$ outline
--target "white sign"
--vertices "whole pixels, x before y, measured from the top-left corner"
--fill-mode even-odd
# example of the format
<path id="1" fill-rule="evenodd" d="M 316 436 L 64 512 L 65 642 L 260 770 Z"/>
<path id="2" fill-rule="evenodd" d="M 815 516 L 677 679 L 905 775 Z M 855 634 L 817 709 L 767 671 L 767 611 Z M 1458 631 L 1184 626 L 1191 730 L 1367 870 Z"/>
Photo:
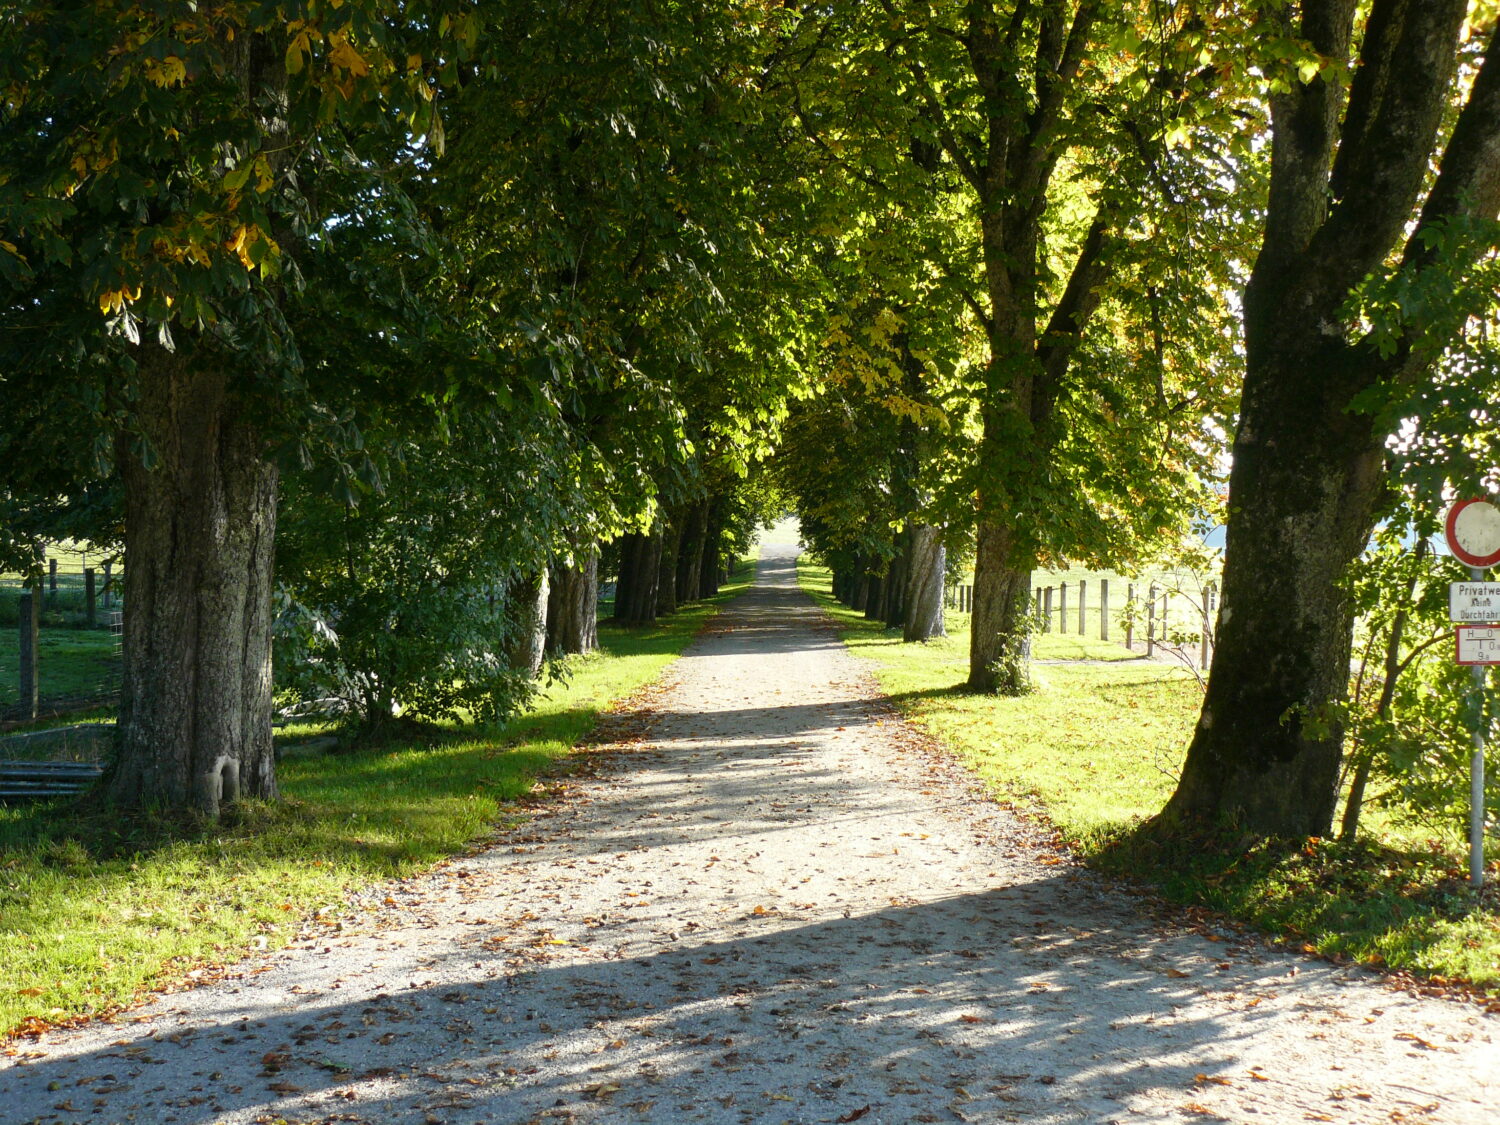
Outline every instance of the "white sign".
<path id="1" fill-rule="evenodd" d="M 1500 622 L 1500 582 L 1486 582 L 1465 581 L 1450 583 L 1450 620 L 1457 623 Z"/>
<path id="2" fill-rule="evenodd" d="M 1457 663 L 1461 665 L 1500 665 L 1500 625 L 1494 626 L 1459 626 L 1456 630 Z"/>

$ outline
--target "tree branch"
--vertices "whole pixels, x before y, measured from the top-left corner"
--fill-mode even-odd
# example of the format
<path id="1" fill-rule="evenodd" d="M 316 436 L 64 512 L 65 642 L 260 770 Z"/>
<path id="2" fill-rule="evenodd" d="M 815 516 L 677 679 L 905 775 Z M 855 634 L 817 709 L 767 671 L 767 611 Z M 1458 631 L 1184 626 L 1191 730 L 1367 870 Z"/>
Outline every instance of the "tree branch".
<path id="1" fill-rule="evenodd" d="M 1406 242 L 1405 261 L 1424 265 L 1433 252 L 1419 236 L 1422 229 L 1442 220 L 1460 217 L 1493 218 L 1500 210 L 1500 23 L 1496 25 L 1487 44 L 1485 59 L 1445 150 L 1437 180 L 1426 201 L 1416 233 Z"/>
<path id="2" fill-rule="evenodd" d="M 1102 300 L 1102 286 L 1113 271 L 1105 255 L 1115 217 L 1109 204 L 1101 202 L 1081 246 L 1067 285 L 1037 345 L 1037 351 L 1041 369 L 1033 411 L 1044 402 L 1050 404 L 1077 350 L 1088 322 Z"/>
<path id="3" fill-rule="evenodd" d="M 1341 135 L 1332 181 L 1343 193 L 1308 249 L 1328 264 L 1330 283 L 1341 293 L 1377 266 L 1407 222 L 1425 176 L 1453 76 L 1459 32 L 1467 7 L 1467 0 L 1429 0 L 1422 4 L 1378 0 L 1371 16 L 1349 105 L 1355 132 Z"/>

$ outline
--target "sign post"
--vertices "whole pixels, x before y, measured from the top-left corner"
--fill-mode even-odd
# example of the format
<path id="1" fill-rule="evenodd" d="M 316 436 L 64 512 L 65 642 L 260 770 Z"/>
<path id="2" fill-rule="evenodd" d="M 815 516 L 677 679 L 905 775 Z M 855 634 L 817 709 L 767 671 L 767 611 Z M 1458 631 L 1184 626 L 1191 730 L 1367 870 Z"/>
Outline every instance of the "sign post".
<path id="1" fill-rule="evenodd" d="M 1500 507 L 1484 499 L 1459 500 L 1449 511 L 1445 528 L 1447 544 L 1457 559 L 1469 567 L 1473 582 L 1450 585 L 1450 618 L 1456 622 L 1500 622 L 1500 584 L 1485 582 L 1486 570 L 1500 562 Z M 1473 749 L 1470 775 L 1470 882 L 1476 889 L 1484 886 L 1483 834 L 1484 822 L 1484 757 L 1487 733 L 1484 700 L 1488 665 L 1500 663 L 1500 628 L 1461 624 L 1456 631 L 1457 662 L 1471 665 L 1474 685 L 1469 710 Z"/>

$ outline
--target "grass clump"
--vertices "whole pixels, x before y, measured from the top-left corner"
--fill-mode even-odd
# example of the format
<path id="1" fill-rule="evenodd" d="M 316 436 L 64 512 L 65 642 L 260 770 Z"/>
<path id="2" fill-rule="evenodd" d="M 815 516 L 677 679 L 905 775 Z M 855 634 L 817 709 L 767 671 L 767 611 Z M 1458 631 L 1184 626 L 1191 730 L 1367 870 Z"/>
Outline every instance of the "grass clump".
<path id="1" fill-rule="evenodd" d="M 1259 841 L 1233 837 L 1163 839 L 1139 828 L 1162 807 L 1173 791 L 1201 704 L 1202 691 L 1193 674 L 1176 664 L 1141 659 L 1097 641 L 1054 633 L 1034 637 L 1036 692 L 1016 699 L 967 694 L 968 624 L 966 615 L 949 615 L 950 636 L 922 644 L 902 644 L 899 635 L 835 602 L 826 570 L 800 563 L 801 582 L 838 623 L 850 650 L 873 661 L 876 679 L 901 710 L 949 747 L 1006 802 L 1046 820 L 1089 866 L 1153 885 L 1168 900 L 1208 908 L 1261 930 L 1287 937 L 1307 951 L 1410 971 L 1438 983 L 1459 982 L 1500 990 L 1500 878 L 1479 897 L 1465 883 L 1462 840 L 1421 838 L 1370 811 L 1368 837 L 1351 844 L 1331 840 Z"/>
<path id="2" fill-rule="evenodd" d="M 275 804 L 243 803 L 214 823 L 175 823 L 48 805 L 0 807 L 0 1036 L 105 1012 L 127 1003 L 144 988 L 291 941 L 305 928 L 335 924 L 352 891 L 378 880 L 412 874 L 462 850 L 517 813 L 513 807 L 586 736 L 607 706 L 656 678 L 723 602 L 745 588 L 754 575 L 747 566 L 716 596 L 645 629 L 600 628 L 601 651 L 575 662 L 568 682 L 550 687 L 533 710 L 502 726 L 427 728 L 409 737 L 319 757 L 287 756 L 278 770 L 285 800 Z"/>

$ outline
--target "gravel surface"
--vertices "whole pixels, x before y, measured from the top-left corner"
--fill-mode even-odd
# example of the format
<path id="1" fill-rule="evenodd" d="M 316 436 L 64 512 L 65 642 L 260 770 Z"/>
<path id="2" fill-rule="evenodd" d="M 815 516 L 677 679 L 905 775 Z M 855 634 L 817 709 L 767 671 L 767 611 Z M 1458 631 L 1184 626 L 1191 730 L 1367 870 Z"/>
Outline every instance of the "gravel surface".
<path id="1" fill-rule="evenodd" d="M 525 1122 L 869 1122 L 1500 1122 L 1500 1024 L 1474 1007 L 1401 994 L 1365 972 L 1274 951 L 1240 936 L 1151 921 L 1133 900 L 1053 853 L 1044 837 L 980 797 L 972 782 L 896 718 L 795 582 L 791 548 L 767 548 L 757 588 L 725 610 L 651 696 L 617 721 L 600 769 L 571 779 L 521 828 L 425 876 L 377 889 L 339 924 L 311 924 L 299 947 L 241 965 L 226 979 L 164 996 L 119 1019 L 26 1042 L 0 1064 L 0 1122 L 505 1124 Z"/>

